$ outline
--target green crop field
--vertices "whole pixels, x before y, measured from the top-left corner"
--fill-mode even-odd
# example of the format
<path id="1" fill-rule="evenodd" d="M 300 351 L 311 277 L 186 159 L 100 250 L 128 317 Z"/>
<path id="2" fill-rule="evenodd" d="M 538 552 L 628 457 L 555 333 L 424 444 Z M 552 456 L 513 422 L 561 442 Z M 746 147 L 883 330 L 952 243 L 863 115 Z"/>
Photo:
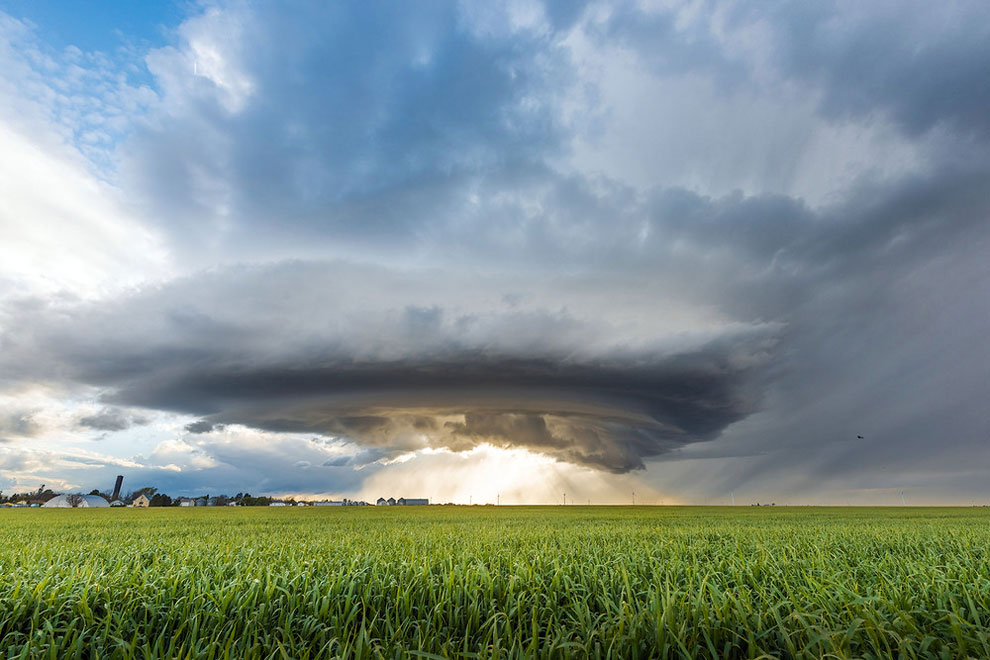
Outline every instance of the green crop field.
<path id="1" fill-rule="evenodd" d="M 69 510 L 0 510 L 0 658 L 63 658 L 586 657 L 854 657 L 953 658 L 990 656 L 990 509 L 650 508 L 393 507 L 384 508 Z"/>

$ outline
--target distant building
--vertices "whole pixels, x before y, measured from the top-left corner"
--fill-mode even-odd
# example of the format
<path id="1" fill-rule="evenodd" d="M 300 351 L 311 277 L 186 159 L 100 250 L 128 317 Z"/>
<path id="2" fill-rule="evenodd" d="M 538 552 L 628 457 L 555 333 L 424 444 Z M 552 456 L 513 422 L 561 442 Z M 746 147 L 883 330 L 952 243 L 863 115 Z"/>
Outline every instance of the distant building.
<path id="1" fill-rule="evenodd" d="M 127 506 L 123 501 L 119 499 L 114 499 L 110 504 L 111 507 L 125 507 Z"/>
<path id="2" fill-rule="evenodd" d="M 285 501 L 275 500 L 270 502 L 269 506 L 276 507 L 284 507 L 288 505 Z"/>
<path id="3" fill-rule="evenodd" d="M 429 499 L 423 498 L 407 498 L 401 497 L 397 500 L 391 497 L 387 499 L 379 498 L 376 503 L 379 506 L 397 506 L 420 505 L 429 505 Z M 355 505 L 368 505 L 364 502 L 354 502 Z"/>
<path id="4" fill-rule="evenodd" d="M 313 506 L 344 506 L 344 501 L 325 500 L 321 501 L 317 501 L 313 502 Z"/>
<path id="5" fill-rule="evenodd" d="M 149 507 L 150 501 L 144 494 L 140 494 L 133 500 L 131 506 L 137 508 L 144 508 Z"/>
<path id="6" fill-rule="evenodd" d="M 63 494 L 47 501 L 43 506 L 49 508 L 101 508 L 110 506 L 106 499 L 98 495 Z"/>
<path id="7" fill-rule="evenodd" d="M 191 498 L 181 497 L 179 500 L 179 507 L 192 507 L 197 506 L 197 501 Z"/>

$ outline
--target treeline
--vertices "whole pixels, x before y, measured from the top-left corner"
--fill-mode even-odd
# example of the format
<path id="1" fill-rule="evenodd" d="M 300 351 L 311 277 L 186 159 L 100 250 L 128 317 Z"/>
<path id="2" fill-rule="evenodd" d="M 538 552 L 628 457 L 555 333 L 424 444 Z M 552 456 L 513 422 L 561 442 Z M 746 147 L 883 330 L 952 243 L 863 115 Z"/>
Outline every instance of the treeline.
<path id="1" fill-rule="evenodd" d="M 123 502 L 129 505 L 141 495 L 148 497 L 150 507 L 157 507 L 180 506 L 183 500 L 192 500 L 196 506 L 225 506 L 233 504 L 240 506 L 269 506 L 273 498 L 263 496 L 255 497 L 247 493 L 241 493 L 231 496 L 225 494 L 213 495 L 208 494 L 197 497 L 173 497 L 153 487 L 145 487 L 128 493 L 119 497 Z M 44 504 L 60 494 L 43 485 L 35 491 L 19 492 L 7 495 L 0 491 L 0 505 L 8 503 L 13 504 L 24 502 L 28 504 Z M 112 493 L 94 489 L 87 494 L 101 496 L 110 501 Z"/>
<path id="2" fill-rule="evenodd" d="M 231 504 L 241 506 L 268 506 L 273 498 L 263 496 L 255 497 L 247 493 L 238 493 L 233 496 L 222 494 L 215 495 L 207 494 L 196 497 L 173 497 L 152 487 L 147 487 L 132 492 L 121 498 L 125 503 L 130 504 L 139 496 L 143 495 L 149 499 L 149 506 L 154 507 L 180 506 L 184 500 L 190 500 L 197 506 L 227 506 Z"/>
<path id="3" fill-rule="evenodd" d="M 57 496 L 57 493 L 48 488 L 43 484 L 40 488 L 35 491 L 22 492 L 6 495 L 0 490 L 0 504 L 26 502 L 30 504 L 43 504 Z"/>

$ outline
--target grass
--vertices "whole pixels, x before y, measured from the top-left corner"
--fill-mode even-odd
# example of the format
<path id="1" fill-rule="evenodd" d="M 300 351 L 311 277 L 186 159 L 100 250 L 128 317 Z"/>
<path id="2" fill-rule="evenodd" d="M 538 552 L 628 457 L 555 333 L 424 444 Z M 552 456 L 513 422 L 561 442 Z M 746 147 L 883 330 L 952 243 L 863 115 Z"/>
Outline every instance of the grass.
<path id="1" fill-rule="evenodd" d="M 575 507 L 557 508 L 425 507 L 421 508 L 58 510 L 0 510 L 0 658 L 435 658 L 586 657 L 643 658 L 875 657 L 928 658 L 990 657 L 990 511 L 982 509 L 652 508 Z"/>

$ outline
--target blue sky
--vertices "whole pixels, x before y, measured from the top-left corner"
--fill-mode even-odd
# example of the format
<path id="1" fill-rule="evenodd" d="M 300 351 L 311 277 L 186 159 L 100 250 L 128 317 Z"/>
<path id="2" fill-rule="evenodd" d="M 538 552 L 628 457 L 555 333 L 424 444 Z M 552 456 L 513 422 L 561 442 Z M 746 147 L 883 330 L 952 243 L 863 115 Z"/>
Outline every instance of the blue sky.
<path id="1" fill-rule="evenodd" d="M 80 0 L 55 1 L 39 0 L 4 0 L 3 9 L 10 16 L 33 24 L 40 39 L 53 49 L 60 50 L 72 46 L 84 51 L 99 51 L 110 53 L 122 47 L 141 44 L 144 48 L 159 47 L 169 41 L 169 32 L 196 10 L 196 4 L 188 2 L 87 2 Z"/>
<path id="2" fill-rule="evenodd" d="M 694 502 L 900 503 L 983 503 L 990 464 L 984 364 L 990 320 L 980 293 L 987 276 L 990 23 L 983 3 L 958 4 L 525 2 L 487 3 L 256 3 L 107 4 L 6 2 L 0 6 L 0 446 L 0 489 L 109 487 L 115 474 L 177 494 L 233 492 L 361 497 L 422 496 L 448 501 L 554 502 L 566 491 L 574 501 Z"/>

